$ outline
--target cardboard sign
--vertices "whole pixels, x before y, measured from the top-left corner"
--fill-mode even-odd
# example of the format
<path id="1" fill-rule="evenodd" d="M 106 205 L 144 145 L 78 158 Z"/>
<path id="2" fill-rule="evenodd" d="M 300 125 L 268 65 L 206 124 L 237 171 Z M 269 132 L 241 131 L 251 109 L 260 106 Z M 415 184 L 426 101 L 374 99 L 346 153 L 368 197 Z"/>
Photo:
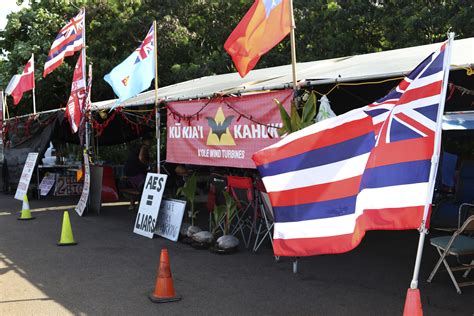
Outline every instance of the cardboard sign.
<path id="1" fill-rule="evenodd" d="M 83 191 L 83 184 L 79 182 L 77 182 L 77 180 L 75 176 L 57 176 L 55 190 L 54 195 L 57 196 L 65 196 L 80 195 Z"/>
<path id="2" fill-rule="evenodd" d="M 29 185 L 35 166 L 38 155 L 38 153 L 29 153 L 26 160 L 17 188 L 14 198 L 18 200 L 23 200 L 24 197 L 27 193 Z"/>
<path id="3" fill-rule="evenodd" d="M 85 151 L 83 155 L 84 159 L 84 182 L 80 199 L 76 207 L 75 206 L 75 211 L 81 216 L 82 216 L 88 201 L 90 185 L 90 170 L 89 159 L 88 155 Z"/>
<path id="4" fill-rule="evenodd" d="M 161 204 L 158 216 L 155 232 L 158 235 L 173 241 L 178 241 L 179 233 L 185 211 L 186 201 L 171 199 L 164 199 Z"/>
<path id="5" fill-rule="evenodd" d="M 41 196 L 45 196 L 48 194 L 55 182 L 56 174 L 54 173 L 46 173 L 46 174 L 43 178 L 39 186 Z"/>
<path id="6" fill-rule="evenodd" d="M 164 174 L 148 173 L 144 185 L 144 187 L 140 202 L 139 208 L 135 223 L 133 232 L 149 238 L 153 238 L 157 219 L 160 206 L 167 178 L 167 175 Z"/>

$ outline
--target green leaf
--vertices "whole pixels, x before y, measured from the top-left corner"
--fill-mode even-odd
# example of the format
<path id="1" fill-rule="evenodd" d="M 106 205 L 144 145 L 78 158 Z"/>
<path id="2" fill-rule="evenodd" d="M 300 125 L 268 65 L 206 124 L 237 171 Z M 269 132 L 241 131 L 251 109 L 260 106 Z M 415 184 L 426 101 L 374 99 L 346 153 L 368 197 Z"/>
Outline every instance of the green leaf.
<path id="1" fill-rule="evenodd" d="M 280 136 L 284 134 L 285 132 L 290 133 L 293 131 L 292 128 L 291 119 L 290 117 L 281 103 L 276 99 L 274 99 L 274 100 L 278 106 L 280 111 L 280 115 L 282 120 L 283 126 L 280 130 L 284 130 L 283 134 L 280 135 L 280 131 L 279 134 Z"/>
<path id="2" fill-rule="evenodd" d="M 308 122 L 312 123 L 316 115 L 316 96 L 314 92 L 311 92 L 304 106 L 303 111 L 302 122 L 308 123 Z"/>
<path id="3" fill-rule="evenodd" d="M 291 107 L 291 132 L 297 131 L 301 129 L 301 118 L 298 112 L 295 102 L 292 102 Z"/>

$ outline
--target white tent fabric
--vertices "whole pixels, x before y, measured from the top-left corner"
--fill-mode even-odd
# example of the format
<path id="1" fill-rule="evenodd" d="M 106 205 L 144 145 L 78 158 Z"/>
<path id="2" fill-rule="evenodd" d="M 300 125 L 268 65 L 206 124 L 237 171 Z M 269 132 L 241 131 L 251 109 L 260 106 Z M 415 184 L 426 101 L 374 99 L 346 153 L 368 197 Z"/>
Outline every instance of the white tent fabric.
<path id="1" fill-rule="evenodd" d="M 300 85 L 317 85 L 338 82 L 358 81 L 385 78 L 399 76 L 407 73 L 437 48 L 441 44 L 434 44 L 412 47 L 381 52 L 302 63 L 297 63 L 297 78 Z M 292 86 L 291 64 L 290 65 L 253 70 L 245 78 L 241 78 L 238 73 L 233 73 L 203 77 L 164 87 L 158 89 L 159 100 L 171 101 L 194 99 L 207 97 L 217 94 L 233 94 L 284 88 Z M 459 67 L 466 67 L 474 65 L 474 38 L 467 38 L 454 41 L 452 60 L 452 69 Z M 154 103 L 154 91 L 152 90 L 140 94 L 124 102 L 120 106 L 131 106 Z M 109 109 L 115 105 L 116 99 L 92 103 L 92 110 L 100 110 Z"/>
<path id="2" fill-rule="evenodd" d="M 474 130 L 474 111 L 464 111 L 462 112 L 448 112 L 443 115 L 443 122 L 442 126 L 443 130 Z"/>

